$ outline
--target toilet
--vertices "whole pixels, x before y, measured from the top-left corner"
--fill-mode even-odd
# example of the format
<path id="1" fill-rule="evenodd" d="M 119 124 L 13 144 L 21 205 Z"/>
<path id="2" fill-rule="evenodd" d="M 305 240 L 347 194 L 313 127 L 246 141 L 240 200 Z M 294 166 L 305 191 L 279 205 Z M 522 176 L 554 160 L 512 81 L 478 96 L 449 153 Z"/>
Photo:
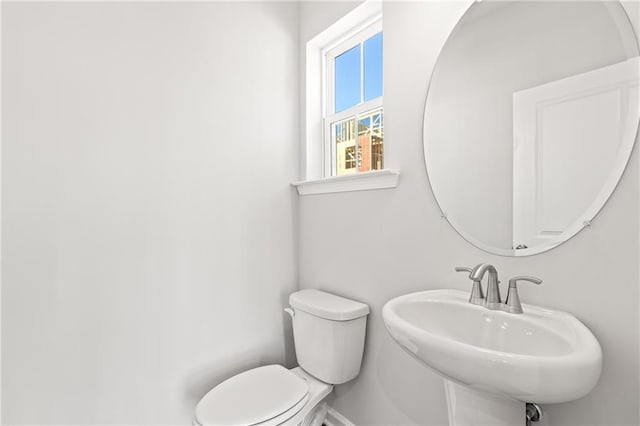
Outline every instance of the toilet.
<path id="1" fill-rule="evenodd" d="M 362 303 L 314 289 L 306 289 L 290 294 L 289 307 L 284 310 L 292 316 L 294 343 L 299 366 L 290 370 L 278 364 L 259 367 L 238 374 L 217 385 L 203 397 L 197 405 L 193 421 L 194 426 L 266 426 L 287 425 L 320 426 L 325 417 L 327 408 L 324 399 L 331 393 L 334 385 L 350 381 L 359 374 L 363 355 L 366 323 L 369 307 Z"/>

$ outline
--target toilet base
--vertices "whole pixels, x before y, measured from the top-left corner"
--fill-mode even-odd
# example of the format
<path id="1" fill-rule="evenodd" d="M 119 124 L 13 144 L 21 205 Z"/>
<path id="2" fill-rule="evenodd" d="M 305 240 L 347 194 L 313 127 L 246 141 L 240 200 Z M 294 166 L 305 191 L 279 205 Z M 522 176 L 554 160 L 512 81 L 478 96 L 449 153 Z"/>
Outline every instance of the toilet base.
<path id="1" fill-rule="evenodd" d="M 327 416 L 328 408 L 326 402 L 320 402 L 299 424 L 299 426 L 322 426 Z"/>
<path id="2" fill-rule="evenodd" d="M 309 399 L 307 403 L 299 412 L 286 422 L 287 425 L 306 426 L 321 426 L 326 417 L 327 411 L 327 406 L 324 401 L 333 389 L 333 385 L 325 383 L 306 373 L 301 367 L 297 367 L 290 370 L 294 373 L 306 381 L 309 386 Z"/>

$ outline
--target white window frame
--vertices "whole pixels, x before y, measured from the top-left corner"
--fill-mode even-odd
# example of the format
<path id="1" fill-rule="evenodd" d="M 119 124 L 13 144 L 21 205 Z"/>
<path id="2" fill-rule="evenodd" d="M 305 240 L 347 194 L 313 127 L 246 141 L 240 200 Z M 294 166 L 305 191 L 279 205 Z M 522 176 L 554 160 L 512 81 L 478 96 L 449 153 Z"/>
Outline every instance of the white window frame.
<path id="1" fill-rule="evenodd" d="M 374 23 L 382 20 L 382 0 L 366 0 L 327 28 L 308 40 L 305 47 L 304 64 L 305 75 L 301 89 L 300 134 L 301 138 L 299 153 L 299 181 L 292 183 L 299 195 L 309 195 L 353 191 L 388 189 L 398 187 L 400 172 L 387 168 L 380 170 L 328 177 L 332 173 L 325 173 L 325 156 L 324 123 L 327 101 L 325 94 L 326 80 L 325 53 Z M 385 167 L 389 165 L 389 158 L 385 155 Z M 385 149 L 386 155 L 391 149 Z"/>
<path id="2" fill-rule="evenodd" d="M 353 29 L 351 33 L 337 42 L 323 49 L 323 109 L 323 178 L 336 176 L 337 166 L 336 146 L 333 133 L 331 129 L 332 124 L 352 118 L 356 120 L 356 129 L 359 117 L 369 112 L 383 107 L 383 95 L 364 102 L 364 42 L 373 36 L 383 31 L 381 14 L 373 19 L 365 22 Z M 360 102 L 354 106 L 339 112 L 335 113 L 335 59 L 339 56 L 357 45 L 361 45 L 360 54 Z M 359 161 L 359 150 L 356 148 L 356 174 Z"/>

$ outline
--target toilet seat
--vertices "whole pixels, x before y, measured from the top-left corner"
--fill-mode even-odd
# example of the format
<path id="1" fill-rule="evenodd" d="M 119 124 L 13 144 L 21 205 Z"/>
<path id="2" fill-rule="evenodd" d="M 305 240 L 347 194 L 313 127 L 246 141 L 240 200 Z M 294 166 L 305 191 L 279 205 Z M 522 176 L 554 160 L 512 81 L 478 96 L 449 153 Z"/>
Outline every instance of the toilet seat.
<path id="1" fill-rule="evenodd" d="M 281 424 L 291 418 L 303 408 L 309 399 L 309 386 L 306 381 L 294 373 L 279 365 L 269 365 L 249 370 L 232 377 L 218 385 L 205 395 L 196 407 L 195 422 L 201 426 L 220 425 L 269 426 Z"/>

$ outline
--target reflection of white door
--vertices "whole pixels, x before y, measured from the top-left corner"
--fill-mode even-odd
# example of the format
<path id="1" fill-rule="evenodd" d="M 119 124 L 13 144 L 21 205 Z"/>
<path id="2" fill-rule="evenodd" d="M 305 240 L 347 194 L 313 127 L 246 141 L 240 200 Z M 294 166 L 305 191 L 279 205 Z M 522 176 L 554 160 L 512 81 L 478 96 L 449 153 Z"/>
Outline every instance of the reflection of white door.
<path id="1" fill-rule="evenodd" d="M 640 61 L 638 57 L 623 62 L 513 93 L 514 151 L 513 156 L 513 248 L 522 245 L 531 246 L 561 242 L 559 235 L 589 219 L 596 211 L 588 212 L 597 201 L 601 204 L 608 195 L 602 190 L 608 183 L 615 165 L 627 159 L 622 157 L 623 142 L 635 137 L 638 112 L 638 82 Z"/>

